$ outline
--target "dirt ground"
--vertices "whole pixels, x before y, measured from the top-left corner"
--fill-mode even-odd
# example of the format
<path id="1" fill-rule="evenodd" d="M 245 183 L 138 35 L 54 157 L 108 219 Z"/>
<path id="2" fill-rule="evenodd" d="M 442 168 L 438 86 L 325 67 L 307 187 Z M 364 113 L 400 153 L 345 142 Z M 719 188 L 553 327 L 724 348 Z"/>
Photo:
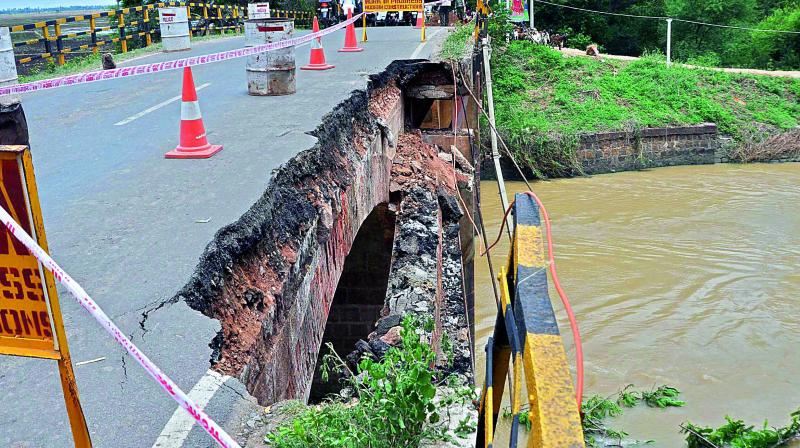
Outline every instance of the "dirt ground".
<path id="1" fill-rule="evenodd" d="M 749 74 L 758 75 L 763 75 L 779 77 L 800 78 L 800 71 L 774 71 L 753 69 L 735 68 L 701 67 L 685 64 L 679 64 L 682 66 L 689 68 L 703 68 L 731 73 Z M 584 50 L 581 50 L 569 48 L 565 48 L 560 51 L 567 56 L 580 56 L 589 57 Z M 627 61 L 639 59 L 636 57 L 617 55 L 601 54 L 600 58 L 604 58 Z"/>

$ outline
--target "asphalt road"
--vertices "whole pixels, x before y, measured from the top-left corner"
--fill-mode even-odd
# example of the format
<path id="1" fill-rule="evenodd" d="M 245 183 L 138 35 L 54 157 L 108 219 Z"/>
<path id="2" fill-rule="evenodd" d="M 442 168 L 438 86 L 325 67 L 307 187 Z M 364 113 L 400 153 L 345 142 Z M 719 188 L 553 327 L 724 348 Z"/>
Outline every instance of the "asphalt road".
<path id="1" fill-rule="evenodd" d="M 274 168 L 314 143 L 314 138 L 303 133 L 317 126 L 321 117 L 352 90 L 366 85 L 366 75 L 382 70 L 391 60 L 427 56 L 447 32 L 428 29 L 429 43 L 420 49 L 419 31 L 407 27 L 371 29 L 362 53 L 338 53 L 344 34 L 339 32 L 323 40 L 328 60 L 336 69 L 322 72 L 297 71 L 297 94 L 280 97 L 255 97 L 247 95 L 243 58 L 194 68 L 196 86 L 207 84 L 198 94 L 210 143 L 223 144 L 225 149 L 209 160 L 165 160 L 162 155 L 177 145 L 180 101 L 142 113 L 180 94 L 181 70 L 34 93 L 23 97 L 46 229 L 53 257 L 69 272 L 132 339 L 187 392 L 194 387 L 208 370 L 209 343 L 220 326 L 181 303 L 154 311 L 141 329 L 142 313 L 173 296 L 190 276 L 204 248 L 218 228 L 237 219 L 262 194 Z M 161 433 L 177 407 L 129 356 L 83 311 L 63 289 L 59 289 L 73 362 L 104 358 L 100 361 L 76 367 L 78 386 L 95 447 L 151 447 L 161 434 L 162 446 L 212 446 L 198 428 L 180 436 Z M 57 448 L 73 446 L 54 362 L 14 357 L 0 358 L 0 446 Z M 218 421 L 232 421 L 241 407 L 240 384 L 231 379 L 213 395 L 207 409 Z M 151 55 L 128 65 L 209 53 L 243 46 L 243 37 L 200 43 L 189 53 Z M 309 60 L 309 45 L 297 50 L 298 67 Z"/>

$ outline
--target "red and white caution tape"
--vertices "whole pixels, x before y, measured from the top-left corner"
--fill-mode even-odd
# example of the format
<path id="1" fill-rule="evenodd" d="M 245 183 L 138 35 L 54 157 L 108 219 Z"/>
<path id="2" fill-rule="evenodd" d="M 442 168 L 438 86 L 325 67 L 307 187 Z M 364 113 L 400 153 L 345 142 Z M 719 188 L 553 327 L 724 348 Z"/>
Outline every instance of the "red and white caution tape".
<path id="1" fill-rule="evenodd" d="M 222 448 L 240 448 L 239 444 L 229 435 L 201 409 L 193 403 L 191 399 L 138 348 L 129 340 L 80 285 L 61 268 L 22 228 L 8 213 L 4 208 L 0 207 L 0 220 L 13 236 L 19 240 L 54 276 L 77 300 L 79 304 L 93 316 L 97 321 L 161 386 L 179 405 L 183 409 L 187 411 L 191 416 Z"/>
<path id="2" fill-rule="evenodd" d="M 301 45 L 339 30 L 354 22 L 364 14 L 360 13 L 350 19 L 315 33 L 307 34 L 299 37 L 261 45 L 168 61 L 107 70 L 101 70 L 20 84 L 0 87 L 0 96 L 11 94 L 20 94 L 94 82 L 174 70 L 244 57 L 255 54 Z"/>

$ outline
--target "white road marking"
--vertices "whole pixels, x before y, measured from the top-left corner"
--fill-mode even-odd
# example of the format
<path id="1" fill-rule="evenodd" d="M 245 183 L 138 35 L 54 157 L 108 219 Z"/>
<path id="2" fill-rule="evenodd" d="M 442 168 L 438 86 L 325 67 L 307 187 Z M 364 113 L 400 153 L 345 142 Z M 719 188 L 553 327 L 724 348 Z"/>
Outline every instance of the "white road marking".
<path id="1" fill-rule="evenodd" d="M 418 45 L 412 54 L 411 53 L 410 59 L 414 59 L 418 57 L 420 53 L 426 44 L 427 43 L 427 39 L 426 38 L 426 42 L 423 42 Z M 428 36 L 428 38 L 432 38 L 433 37 L 440 32 L 444 28 L 439 28 Z"/>
<path id="2" fill-rule="evenodd" d="M 172 416 L 163 429 L 152 448 L 180 448 L 183 444 L 188 436 L 195 422 L 193 418 L 189 415 L 187 411 L 181 408 L 176 408 Z M 216 392 L 230 376 L 220 374 L 209 369 L 205 374 L 191 390 L 188 395 L 200 409 L 204 409 Z"/>
<path id="3" fill-rule="evenodd" d="M 196 421 L 184 410 L 177 407 L 172 416 L 163 429 L 152 448 L 181 448 Z M 231 377 L 209 370 L 190 391 L 188 395 L 199 408 L 204 409 L 219 388 Z M 179 100 L 182 96 L 176 96 L 117 123 L 115 125 L 124 125 L 173 102 Z M 415 59 L 426 45 L 427 41 L 419 44 L 410 58 Z M 211 84 L 205 83 L 197 88 L 198 91 Z M 440 32 L 441 28 L 430 34 L 431 38 Z M 304 46 L 310 44 L 310 42 L 300 45 Z"/>
<path id="4" fill-rule="evenodd" d="M 121 126 L 127 124 L 148 114 L 166 106 L 176 101 L 180 100 L 183 96 L 179 95 L 169 99 L 122 120 L 116 123 L 115 122 L 115 126 Z M 205 83 L 197 87 L 195 91 L 199 91 L 212 84 L 210 83 Z"/>

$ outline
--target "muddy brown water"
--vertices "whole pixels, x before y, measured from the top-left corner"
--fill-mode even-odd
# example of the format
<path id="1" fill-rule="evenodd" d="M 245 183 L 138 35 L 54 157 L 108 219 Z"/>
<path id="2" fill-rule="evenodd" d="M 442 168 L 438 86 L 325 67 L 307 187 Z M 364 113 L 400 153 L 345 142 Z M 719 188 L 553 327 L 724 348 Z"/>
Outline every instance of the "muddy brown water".
<path id="1" fill-rule="evenodd" d="M 558 273 L 576 312 L 584 343 L 586 382 L 585 394 L 610 395 L 631 382 L 640 387 L 668 384 L 680 388 L 686 407 L 661 410 L 638 407 L 611 421 L 611 426 L 628 431 L 632 439 L 654 440 L 657 447 L 686 446 L 677 428 L 683 420 L 718 427 L 727 413 L 758 426 L 767 418 L 771 425 L 782 426 L 788 422 L 788 414 L 800 406 L 800 172 L 800 163 L 783 164 L 717 165 L 667 168 L 534 183 L 534 187 L 551 215 Z M 476 341 L 478 381 L 483 382 L 484 365 L 483 348 L 493 326 L 496 309 L 485 258 L 476 262 Z M 483 213 L 491 240 L 496 236 L 502 214 L 495 181 L 481 182 Z M 571 364 L 574 354 L 569 325 L 555 291 L 550 291 Z M 505 262 L 509 246 L 506 238 L 492 256 L 496 267 Z M 509 194 L 525 190 L 524 183 L 509 182 Z M 503 426 L 498 437 L 508 438 Z"/>

